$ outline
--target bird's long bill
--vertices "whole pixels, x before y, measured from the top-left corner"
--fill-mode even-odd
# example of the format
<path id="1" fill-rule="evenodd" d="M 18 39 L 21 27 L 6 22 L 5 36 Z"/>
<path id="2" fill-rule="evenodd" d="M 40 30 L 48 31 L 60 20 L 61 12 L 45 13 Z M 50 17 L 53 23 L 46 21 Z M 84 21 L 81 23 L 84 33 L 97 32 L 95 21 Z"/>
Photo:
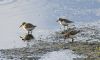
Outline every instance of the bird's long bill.
<path id="1" fill-rule="evenodd" d="M 37 27 L 36 25 L 35 27 Z"/>
<path id="2" fill-rule="evenodd" d="M 23 26 L 21 24 L 19 28 Z"/>
<path id="3" fill-rule="evenodd" d="M 18 37 L 22 38 L 24 37 L 20 36 Z"/>
<path id="4" fill-rule="evenodd" d="M 58 22 L 60 20 L 55 21 Z"/>

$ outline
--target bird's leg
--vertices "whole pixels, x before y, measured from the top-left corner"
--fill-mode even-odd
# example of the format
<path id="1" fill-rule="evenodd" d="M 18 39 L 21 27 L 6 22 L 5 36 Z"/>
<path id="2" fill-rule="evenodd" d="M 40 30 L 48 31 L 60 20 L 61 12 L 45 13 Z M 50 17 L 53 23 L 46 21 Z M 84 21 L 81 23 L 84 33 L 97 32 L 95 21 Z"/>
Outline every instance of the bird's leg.
<path id="1" fill-rule="evenodd" d="M 64 43 L 66 39 L 64 37 Z"/>
<path id="2" fill-rule="evenodd" d="M 68 31 L 68 27 L 67 25 L 67 29 Z"/>
<path id="3" fill-rule="evenodd" d="M 74 42 L 74 38 L 72 38 L 72 44 Z"/>
<path id="4" fill-rule="evenodd" d="M 28 35 L 30 32 L 31 31 L 28 31 Z"/>
<path id="5" fill-rule="evenodd" d="M 64 42 L 66 40 L 66 36 L 64 36 Z"/>
<path id="6" fill-rule="evenodd" d="M 29 42 L 27 42 L 27 48 L 31 47 L 30 46 Z"/>
<path id="7" fill-rule="evenodd" d="M 28 34 L 32 34 L 32 31 L 28 31 Z"/>
<path id="8" fill-rule="evenodd" d="M 32 35 L 32 30 L 31 33 Z"/>
<path id="9" fill-rule="evenodd" d="M 64 27 L 64 33 L 65 31 L 65 25 Z"/>

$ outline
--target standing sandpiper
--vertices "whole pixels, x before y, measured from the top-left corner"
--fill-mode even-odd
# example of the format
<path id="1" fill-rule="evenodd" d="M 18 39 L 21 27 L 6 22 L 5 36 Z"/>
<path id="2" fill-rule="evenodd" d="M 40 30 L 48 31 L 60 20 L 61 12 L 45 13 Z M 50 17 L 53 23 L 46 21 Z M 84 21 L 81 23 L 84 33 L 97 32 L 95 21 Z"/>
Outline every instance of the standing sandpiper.
<path id="1" fill-rule="evenodd" d="M 60 34 L 63 34 L 64 36 L 64 40 L 67 38 L 71 38 L 73 43 L 74 41 L 74 36 L 82 31 L 78 30 L 70 30 L 68 31 L 65 32 L 65 31 Z"/>
<path id="2" fill-rule="evenodd" d="M 64 31 L 65 29 L 65 27 L 66 25 L 68 30 L 68 25 L 71 23 L 73 23 L 73 21 L 69 21 L 68 19 L 60 18 L 58 18 L 60 19 L 56 21 L 58 22 L 62 25 L 64 26 Z"/>
<path id="3" fill-rule="evenodd" d="M 32 30 L 35 29 L 36 26 L 30 23 L 23 22 L 21 26 L 19 26 L 28 31 L 28 34 L 32 34 Z"/>

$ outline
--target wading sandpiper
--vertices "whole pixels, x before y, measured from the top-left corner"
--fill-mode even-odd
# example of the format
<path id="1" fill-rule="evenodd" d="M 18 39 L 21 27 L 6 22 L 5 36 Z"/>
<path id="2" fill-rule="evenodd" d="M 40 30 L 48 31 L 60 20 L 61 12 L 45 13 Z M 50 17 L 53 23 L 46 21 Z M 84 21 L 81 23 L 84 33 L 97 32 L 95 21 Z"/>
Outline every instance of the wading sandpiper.
<path id="1" fill-rule="evenodd" d="M 65 30 L 66 25 L 68 30 L 68 26 L 71 22 L 72 23 L 74 22 L 67 19 L 61 18 L 58 18 L 60 19 L 56 21 L 59 22 L 63 27 L 64 25 L 64 30 Z"/>
<path id="2" fill-rule="evenodd" d="M 67 38 L 71 38 L 73 43 L 74 41 L 74 36 L 82 31 L 78 30 L 68 30 L 70 31 L 65 31 L 60 34 L 63 34 L 64 36 L 64 40 Z"/>
<path id="3" fill-rule="evenodd" d="M 30 23 L 23 22 L 21 26 L 19 26 L 23 28 L 23 29 L 28 31 L 28 34 L 32 34 L 32 30 L 35 29 L 36 26 Z"/>

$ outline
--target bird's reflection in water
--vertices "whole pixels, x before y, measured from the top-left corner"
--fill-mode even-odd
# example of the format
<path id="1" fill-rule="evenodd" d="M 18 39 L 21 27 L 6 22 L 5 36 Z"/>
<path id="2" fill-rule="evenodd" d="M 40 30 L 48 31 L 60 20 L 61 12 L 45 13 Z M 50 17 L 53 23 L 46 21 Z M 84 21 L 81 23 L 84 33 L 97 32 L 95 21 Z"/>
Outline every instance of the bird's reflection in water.
<path id="1" fill-rule="evenodd" d="M 30 42 L 34 39 L 35 39 L 33 35 L 31 34 L 23 34 L 25 35 L 19 37 L 23 40 L 23 41 L 27 43 L 27 47 L 30 47 Z"/>

